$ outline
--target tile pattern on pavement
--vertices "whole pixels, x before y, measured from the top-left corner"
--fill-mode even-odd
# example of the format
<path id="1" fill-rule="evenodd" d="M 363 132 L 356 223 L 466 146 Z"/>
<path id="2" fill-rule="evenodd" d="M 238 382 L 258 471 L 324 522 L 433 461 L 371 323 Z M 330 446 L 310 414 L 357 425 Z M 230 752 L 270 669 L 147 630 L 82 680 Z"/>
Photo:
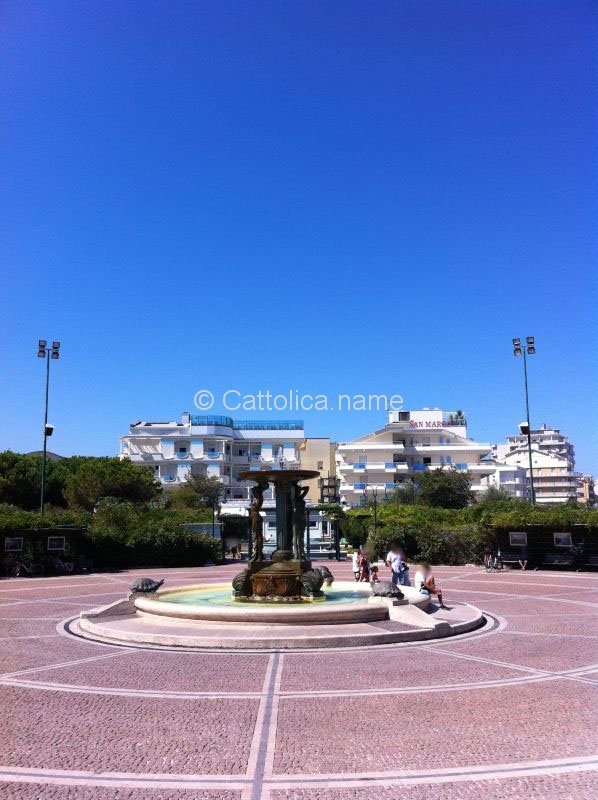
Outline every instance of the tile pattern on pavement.
<path id="1" fill-rule="evenodd" d="M 598 794 L 598 590 L 598 575 L 552 572 L 486 574 L 476 567 L 437 568 L 447 601 L 467 601 L 501 618 L 501 625 L 490 634 L 409 645 L 281 654 L 196 652 L 126 648 L 83 641 L 60 633 L 59 621 L 77 616 L 78 612 L 123 597 L 130 582 L 148 571 L 36 579 L 0 580 L 0 796 L 9 800 L 311 800 L 434 800 L 515 800 L 548 798 L 584 800 Z M 232 564 L 212 568 L 151 570 L 149 574 L 166 578 L 168 586 L 229 581 L 240 567 Z M 338 579 L 351 579 L 350 564 L 332 565 Z"/>

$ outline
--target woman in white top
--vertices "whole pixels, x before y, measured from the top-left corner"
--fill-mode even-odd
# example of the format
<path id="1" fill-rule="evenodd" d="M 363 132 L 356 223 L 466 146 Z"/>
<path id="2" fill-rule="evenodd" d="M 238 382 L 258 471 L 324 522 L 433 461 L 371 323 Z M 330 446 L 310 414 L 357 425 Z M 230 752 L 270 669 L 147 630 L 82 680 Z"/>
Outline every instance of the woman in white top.
<path id="1" fill-rule="evenodd" d="M 446 608 L 443 603 L 442 591 L 440 587 L 436 586 L 434 578 L 431 572 L 431 567 L 427 564 L 422 564 L 415 574 L 414 581 L 414 587 L 421 593 L 429 596 L 432 595 L 436 595 L 438 599 L 441 608 Z"/>
<path id="2" fill-rule="evenodd" d="M 356 547 L 352 555 L 352 568 L 354 575 L 355 581 L 359 581 L 361 569 L 360 564 L 362 554 L 361 547 Z"/>

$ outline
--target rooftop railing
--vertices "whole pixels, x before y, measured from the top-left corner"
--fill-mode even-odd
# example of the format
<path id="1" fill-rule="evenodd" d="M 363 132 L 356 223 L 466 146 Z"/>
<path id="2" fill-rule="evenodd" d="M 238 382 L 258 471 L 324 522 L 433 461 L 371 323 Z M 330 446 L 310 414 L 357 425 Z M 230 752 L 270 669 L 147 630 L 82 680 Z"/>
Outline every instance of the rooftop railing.
<path id="1" fill-rule="evenodd" d="M 304 430 L 304 420 L 235 420 L 233 426 L 236 430 Z"/>

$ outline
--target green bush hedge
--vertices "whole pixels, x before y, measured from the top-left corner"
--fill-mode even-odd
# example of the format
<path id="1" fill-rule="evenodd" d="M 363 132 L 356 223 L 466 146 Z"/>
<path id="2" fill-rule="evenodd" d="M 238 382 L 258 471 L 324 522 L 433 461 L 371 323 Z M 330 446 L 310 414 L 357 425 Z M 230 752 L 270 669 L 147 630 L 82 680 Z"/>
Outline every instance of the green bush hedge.
<path id="1" fill-rule="evenodd" d="M 181 527 L 184 522 L 197 521 L 197 512 L 173 512 L 162 510 L 141 512 L 130 503 L 107 498 L 99 503 L 91 524 L 89 533 L 91 540 L 94 565 L 101 568 L 124 568 L 136 566 L 202 566 L 208 561 L 218 562 L 222 560 L 222 549 L 220 541 L 209 536 L 198 534 Z"/>
<path id="2" fill-rule="evenodd" d="M 366 546 L 371 558 L 385 558 L 393 542 L 398 542 L 404 550 L 408 561 L 438 564 L 457 565 L 469 563 L 482 563 L 484 551 L 493 541 L 493 534 L 489 531 L 472 527 L 464 527 L 457 529 L 448 529 L 428 524 L 415 528 L 407 526 L 383 527 L 370 532 Z"/>

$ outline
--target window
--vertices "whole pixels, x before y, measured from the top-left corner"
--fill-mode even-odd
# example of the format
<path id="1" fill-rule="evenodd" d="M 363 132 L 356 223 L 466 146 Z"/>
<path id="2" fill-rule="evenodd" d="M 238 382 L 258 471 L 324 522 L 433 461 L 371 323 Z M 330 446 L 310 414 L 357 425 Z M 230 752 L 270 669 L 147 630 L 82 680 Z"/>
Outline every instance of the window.
<path id="1" fill-rule="evenodd" d="M 394 432 L 392 436 L 392 443 L 395 444 L 400 444 L 404 446 L 405 446 L 406 440 L 402 437 L 400 433 L 399 433 Z"/>
<path id="2" fill-rule="evenodd" d="M 5 537 L 4 543 L 4 547 L 5 551 L 10 552 L 18 552 L 22 551 L 23 547 L 23 537 Z"/>
<path id="3" fill-rule="evenodd" d="M 179 446 L 178 452 L 181 453 L 187 453 L 187 447 L 185 447 Z"/>
<path id="4" fill-rule="evenodd" d="M 572 547 L 572 537 L 571 533 L 565 532 L 554 533 L 554 543 L 555 547 L 563 547 L 568 548 Z"/>
<path id="5" fill-rule="evenodd" d="M 510 545 L 514 547 L 527 547 L 527 532 L 510 532 L 509 537 Z"/>
<path id="6" fill-rule="evenodd" d="M 267 523 L 267 527 L 270 529 L 275 529 L 276 527 L 276 521 L 270 520 Z"/>
<path id="7" fill-rule="evenodd" d="M 397 464 L 398 463 L 406 463 L 406 456 L 402 455 L 398 453 L 393 453 L 393 463 Z"/>
<path id="8" fill-rule="evenodd" d="M 319 470 L 323 470 L 324 466 L 324 462 L 322 461 L 318 461 L 317 464 L 317 469 Z"/>
<path id="9" fill-rule="evenodd" d="M 310 519 L 309 524 L 310 529 L 313 529 L 317 528 L 319 524 L 317 520 L 311 520 Z"/>
<path id="10" fill-rule="evenodd" d="M 49 536 L 47 540 L 47 551 L 64 551 L 65 547 L 65 536 Z"/>
<path id="11" fill-rule="evenodd" d="M 423 461 L 424 465 L 431 465 L 432 461 L 432 458 L 430 457 L 423 457 Z"/>
<path id="12" fill-rule="evenodd" d="M 410 419 L 410 412 L 408 411 L 400 411 L 399 414 L 399 421 L 409 421 Z"/>

